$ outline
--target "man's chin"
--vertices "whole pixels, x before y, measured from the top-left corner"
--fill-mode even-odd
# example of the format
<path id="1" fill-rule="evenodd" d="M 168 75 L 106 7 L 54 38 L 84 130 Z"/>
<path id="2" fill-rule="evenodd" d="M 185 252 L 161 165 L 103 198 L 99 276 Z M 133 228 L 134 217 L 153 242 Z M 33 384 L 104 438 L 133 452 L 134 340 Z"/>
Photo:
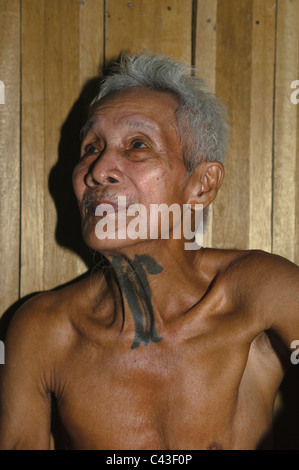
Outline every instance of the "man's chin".
<path id="1" fill-rule="evenodd" d="M 132 248 L 138 244 L 138 245 L 146 240 L 141 239 L 133 240 L 128 238 L 124 239 L 109 239 L 111 238 L 100 239 L 95 236 L 95 234 L 83 234 L 84 241 L 89 248 L 95 251 L 105 254 L 121 252 L 125 252 L 127 248 L 128 249 Z"/>

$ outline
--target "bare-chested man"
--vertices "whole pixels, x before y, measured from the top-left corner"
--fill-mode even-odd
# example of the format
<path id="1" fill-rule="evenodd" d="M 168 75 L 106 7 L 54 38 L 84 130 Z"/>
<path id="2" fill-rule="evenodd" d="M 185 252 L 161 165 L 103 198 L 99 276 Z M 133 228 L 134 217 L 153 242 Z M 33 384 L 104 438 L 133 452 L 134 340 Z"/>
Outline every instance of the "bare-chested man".
<path id="1" fill-rule="evenodd" d="M 110 265 L 82 281 L 57 291 L 40 294 L 26 303 L 13 318 L 6 341 L 6 360 L 2 376 L 0 447 L 4 449 L 49 449 L 51 396 L 55 395 L 68 449 L 156 449 L 257 449 L 271 426 L 273 403 L 290 358 L 290 344 L 299 337 L 299 268 L 283 258 L 258 251 L 230 251 L 211 249 L 186 250 L 184 238 L 171 236 L 175 221 L 170 222 L 170 238 L 159 237 L 100 239 L 96 233 L 97 224 L 105 215 L 96 215 L 96 210 L 115 207 L 120 196 L 126 197 L 127 205 L 140 204 L 149 211 L 151 204 L 190 205 L 193 221 L 198 204 L 206 209 L 215 197 L 223 179 L 223 162 L 226 140 L 226 126 L 222 108 L 217 99 L 204 89 L 201 81 L 188 75 L 183 67 L 166 58 L 142 56 L 126 59 L 106 82 L 91 107 L 90 116 L 82 131 L 82 155 L 73 175 L 74 188 L 81 212 L 84 239 L 91 248 L 102 253 Z"/>

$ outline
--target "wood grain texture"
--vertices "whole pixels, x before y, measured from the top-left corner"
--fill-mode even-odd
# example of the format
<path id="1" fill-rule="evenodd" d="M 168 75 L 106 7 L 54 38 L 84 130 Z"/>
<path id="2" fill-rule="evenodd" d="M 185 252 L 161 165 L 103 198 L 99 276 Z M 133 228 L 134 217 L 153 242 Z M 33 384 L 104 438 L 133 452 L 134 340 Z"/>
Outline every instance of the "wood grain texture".
<path id="1" fill-rule="evenodd" d="M 45 233 L 44 258 L 44 284 L 47 289 L 71 280 L 76 272 L 76 259 L 68 248 L 71 220 L 67 217 L 70 210 L 72 201 L 71 195 L 71 151 L 79 153 L 75 146 L 76 135 L 73 144 L 69 141 L 69 135 L 65 135 L 62 127 L 65 122 L 79 92 L 79 2 L 53 0 L 45 2 L 45 48 L 46 54 L 44 66 L 45 79 L 44 90 L 46 103 L 45 108 L 45 219 L 44 223 Z M 67 142 L 71 146 L 67 152 Z M 49 186 L 50 194 L 47 190 Z"/>
<path id="2" fill-rule="evenodd" d="M 217 17 L 217 61 L 216 92 L 227 107 L 230 117 L 229 121 L 231 128 L 230 143 L 225 165 L 226 171 L 223 185 L 214 204 L 213 237 L 213 247 L 243 249 L 248 247 L 249 235 L 249 207 L 250 203 L 249 190 L 249 159 L 250 137 L 250 118 L 251 62 L 252 38 L 252 14 L 253 2 L 248 0 L 232 1 L 218 0 Z"/>
<path id="3" fill-rule="evenodd" d="M 72 279 L 86 270 L 86 258 L 82 256 L 78 215 L 71 184 L 71 170 L 77 158 L 79 145 L 78 133 L 86 110 L 86 86 L 91 94 L 90 80 L 97 74 L 101 77 L 103 66 L 123 51 L 135 53 L 145 49 L 172 56 L 190 65 L 192 59 L 211 90 L 223 99 L 229 110 L 232 129 L 229 149 L 226 161 L 226 176 L 213 208 L 205 237 L 205 245 L 217 248 L 260 248 L 278 253 L 299 262 L 298 163 L 298 122 L 299 106 L 290 102 L 290 83 L 299 78 L 298 59 L 298 0 L 196 0 L 173 1 L 119 0 L 45 0 L 1 1 L 0 51 L 1 55 L 0 78 L 5 84 L 6 105 L 0 105 L 1 121 L 1 245 L 2 255 L 3 310 L 19 296 L 38 290 L 51 288 Z M 19 229 L 20 188 L 21 192 L 21 233 Z M 23 118 L 20 125 L 20 100 Z M 20 71 L 22 80 L 22 91 L 20 87 Z M 7 262 L 12 268 L 8 273 Z"/>
<path id="4" fill-rule="evenodd" d="M 85 84 L 87 80 L 94 78 L 96 75 L 100 75 L 103 73 L 104 51 L 104 0 L 85 0 L 80 3 L 79 13 L 80 39 L 79 45 L 80 49 L 79 64 L 79 79 L 81 88 Z"/>
<path id="5" fill-rule="evenodd" d="M 22 103 L 21 144 L 22 152 L 21 156 L 22 162 L 21 229 L 21 260 L 20 293 L 24 296 L 35 291 L 40 291 L 44 289 L 43 275 L 44 257 L 44 204 L 45 190 L 44 181 L 45 177 L 44 172 L 45 137 L 44 118 L 44 17 L 44 1 L 42 0 L 37 4 L 35 0 L 22 1 L 22 38 L 21 42 L 22 54 L 22 93 L 21 97 Z"/>
<path id="6" fill-rule="evenodd" d="M 277 12 L 277 41 L 275 87 L 275 117 L 273 183 L 273 251 L 291 260 L 295 261 L 298 232 L 296 233 L 296 211 L 298 216 L 297 200 L 299 179 L 298 160 L 298 126 L 297 122 L 298 112 L 297 106 L 290 101 L 291 90 L 290 85 L 293 80 L 297 80 L 299 76 L 299 52 L 298 48 L 299 36 L 298 18 L 299 14 L 299 0 L 279 0 Z"/>
<path id="7" fill-rule="evenodd" d="M 6 1 L 0 0 L 0 79 L 4 84 L 4 94 L 5 102 L 0 105 L 0 215 L 1 219 L 0 228 L 0 248 L 1 270 L 0 275 L 1 289 L 0 304 L 1 314 L 14 302 L 19 298 L 19 250 L 20 224 L 19 220 L 20 212 L 20 4 L 19 0 Z"/>
<path id="8" fill-rule="evenodd" d="M 153 53 L 160 53 L 171 56 L 188 64 L 191 64 L 191 38 L 192 16 L 192 0 L 171 0 L 150 1 L 144 0 L 106 0 L 105 21 L 106 26 L 105 43 L 105 61 L 115 60 L 121 52 L 130 53 L 139 53 L 144 50 L 148 50 Z"/>
<path id="9" fill-rule="evenodd" d="M 272 161 L 273 139 L 273 115 L 274 81 L 275 45 L 275 28 L 276 0 L 266 0 L 262 2 L 254 0 L 253 6 L 252 23 L 251 81 L 250 112 L 250 122 L 249 187 L 249 226 L 248 249 L 262 249 L 270 252 L 272 247 Z"/>
<path id="10" fill-rule="evenodd" d="M 295 251 L 294 261 L 298 266 L 299 264 L 299 102 L 296 106 L 297 114 L 296 112 L 297 122 L 297 127 L 296 131 L 297 139 L 296 137 L 297 142 L 296 153 L 296 185 L 295 208 L 295 235 L 294 239 Z M 299 69 L 297 75 L 299 78 Z"/>

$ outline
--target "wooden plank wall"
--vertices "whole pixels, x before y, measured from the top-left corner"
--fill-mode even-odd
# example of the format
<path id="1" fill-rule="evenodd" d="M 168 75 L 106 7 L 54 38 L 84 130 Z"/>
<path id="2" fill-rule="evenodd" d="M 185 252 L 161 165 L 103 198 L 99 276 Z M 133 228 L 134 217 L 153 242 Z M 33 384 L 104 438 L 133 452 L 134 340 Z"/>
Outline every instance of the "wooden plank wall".
<path id="1" fill-rule="evenodd" d="M 0 79 L 4 84 L 4 103 L 0 104 L 0 202 L 1 216 L 0 231 L 1 287 L 1 313 L 17 299 L 19 294 L 19 274 L 20 212 L 20 162 L 21 158 L 20 147 L 20 10 L 18 1 L 9 2 L 0 0 Z"/>
<path id="2" fill-rule="evenodd" d="M 71 188 L 71 170 L 78 156 L 78 133 L 86 112 L 86 103 L 96 88 L 95 76 L 102 76 L 103 68 L 122 51 L 134 53 L 144 50 L 170 55 L 177 59 L 196 66 L 208 85 L 227 105 L 232 131 L 226 166 L 225 180 L 212 210 L 205 239 L 206 246 L 244 249 L 259 248 L 282 255 L 299 264 L 299 210 L 296 204 L 299 194 L 299 106 L 290 101 L 292 81 L 299 79 L 299 0 L 4 0 L 0 0 L 0 79 L 5 85 L 5 103 L 0 105 L 0 219 L 1 281 L 0 313 L 6 313 L 21 298 L 33 292 L 52 288 L 75 278 L 86 271 L 92 255 L 82 248 L 78 214 Z"/>
<path id="3" fill-rule="evenodd" d="M 1 251 L 2 313 L 20 296 L 57 286 L 74 278 L 86 271 L 86 254 L 82 250 L 78 217 L 72 193 L 70 176 L 72 167 L 78 155 L 78 132 L 84 116 L 84 96 L 92 92 L 92 83 L 84 94 L 82 90 L 87 81 L 103 73 L 103 65 L 118 57 L 121 51 L 132 53 L 148 50 L 172 56 L 188 64 L 194 64 L 209 86 L 227 105 L 231 127 L 231 139 L 226 162 L 225 180 L 211 213 L 205 245 L 223 248 L 259 248 L 284 255 L 295 262 L 299 261 L 298 236 L 298 210 L 296 203 L 298 192 L 298 107 L 290 102 L 290 83 L 298 77 L 298 16 L 299 0 L 151 0 L 84 0 L 0 0 L 1 16 L 1 66 L 0 79 L 5 83 L 6 101 L 0 106 L 1 118 Z"/>

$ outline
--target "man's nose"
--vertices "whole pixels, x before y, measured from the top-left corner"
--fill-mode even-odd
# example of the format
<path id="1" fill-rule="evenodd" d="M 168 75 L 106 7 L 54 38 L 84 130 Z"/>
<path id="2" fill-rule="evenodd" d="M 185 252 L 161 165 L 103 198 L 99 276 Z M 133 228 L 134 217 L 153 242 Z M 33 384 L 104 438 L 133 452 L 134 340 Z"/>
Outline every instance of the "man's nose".
<path id="1" fill-rule="evenodd" d="M 124 178 L 121 169 L 119 168 L 118 159 L 115 153 L 110 151 L 106 150 L 91 164 L 85 177 L 85 182 L 88 187 L 93 188 L 100 185 L 107 186 L 105 185 L 120 184 Z"/>

